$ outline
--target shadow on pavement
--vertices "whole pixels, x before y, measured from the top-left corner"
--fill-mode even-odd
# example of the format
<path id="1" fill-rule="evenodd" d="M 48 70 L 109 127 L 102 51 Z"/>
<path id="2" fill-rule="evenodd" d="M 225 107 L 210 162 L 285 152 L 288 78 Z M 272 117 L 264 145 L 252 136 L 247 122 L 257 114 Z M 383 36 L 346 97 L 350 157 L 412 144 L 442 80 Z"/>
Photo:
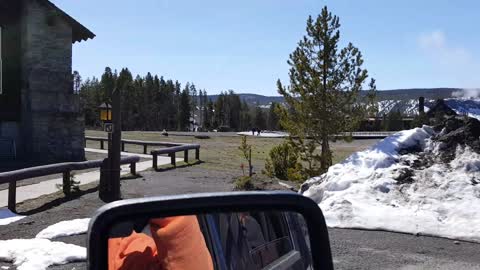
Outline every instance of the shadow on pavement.
<path id="1" fill-rule="evenodd" d="M 165 167 L 160 167 L 156 169 L 152 169 L 157 172 L 162 172 L 176 169 L 189 167 L 200 164 L 204 163 L 204 161 L 198 160 L 198 161 L 190 163 L 183 163 L 180 165 L 174 166 L 170 165 Z"/>
<path id="2" fill-rule="evenodd" d="M 72 193 L 70 196 L 66 197 L 66 196 L 54 199 L 53 200 L 46 203 L 39 207 L 26 211 L 22 212 L 18 211 L 17 214 L 21 215 L 25 215 L 27 216 L 39 213 L 60 205 L 67 202 L 77 199 L 86 194 L 93 193 L 98 191 L 98 186 L 84 190 L 81 190 L 77 192 Z"/>

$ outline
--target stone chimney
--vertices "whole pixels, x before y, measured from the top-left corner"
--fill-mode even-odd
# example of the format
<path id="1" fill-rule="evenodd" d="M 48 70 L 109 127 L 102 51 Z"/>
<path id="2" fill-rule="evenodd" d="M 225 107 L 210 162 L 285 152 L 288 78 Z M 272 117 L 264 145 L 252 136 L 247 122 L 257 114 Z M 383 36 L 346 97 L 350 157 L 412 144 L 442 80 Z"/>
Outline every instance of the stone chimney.
<path id="1" fill-rule="evenodd" d="M 419 97 L 419 103 L 418 107 L 419 105 L 418 110 L 420 115 L 421 114 L 425 112 L 424 109 L 424 99 L 425 101 L 424 97 Z"/>

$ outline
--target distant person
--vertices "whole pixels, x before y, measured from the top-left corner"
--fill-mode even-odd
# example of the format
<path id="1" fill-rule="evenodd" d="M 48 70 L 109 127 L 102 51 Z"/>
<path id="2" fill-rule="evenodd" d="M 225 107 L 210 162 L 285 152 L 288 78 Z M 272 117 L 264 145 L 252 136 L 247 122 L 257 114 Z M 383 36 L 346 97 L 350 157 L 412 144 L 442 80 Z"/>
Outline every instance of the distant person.
<path id="1" fill-rule="evenodd" d="M 256 128 L 252 128 L 251 130 L 252 132 L 252 136 L 255 136 Z"/>
<path id="2" fill-rule="evenodd" d="M 257 133 L 258 131 L 257 136 L 259 136 L 261 135 L 261 130 L 259 129 L 258 128 Z"/>

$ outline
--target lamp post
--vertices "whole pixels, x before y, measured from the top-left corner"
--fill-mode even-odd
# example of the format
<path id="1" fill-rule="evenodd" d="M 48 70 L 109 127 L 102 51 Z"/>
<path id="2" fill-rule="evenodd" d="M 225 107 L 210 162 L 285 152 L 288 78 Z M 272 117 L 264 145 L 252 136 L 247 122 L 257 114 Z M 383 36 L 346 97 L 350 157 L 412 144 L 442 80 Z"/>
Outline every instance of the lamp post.
<path id="1" fill-rule="evenodd" d="M 104 103 L 99 106 L 100 114 L 100 119 L 103 123 L 104 131 L 108 132 L 108 157 L 102 162 L 100 178 L 99 195 L 102 200 L 108 202 L 114 201 L 120 199 L 120 158 L 121 136 L 120 93 L 120 91 L 116 88 L 112 93 L 112 104 Z"/>
<path id="2" fill-rule="evenodd" d="M 111 133 L 113 132 L 112 127 L 112 107 L 109 103 L 103 102 L 98 108 L 100 112 L 100 119 L 102 122 L 104 131 L 107 132 L 108 136 L 108 151 L 110 154 L 111 144 Z"/>
<path id="3" fill-rule="evenodd" d="M 102 103 L 98 108 L 100 111 L 100 120 L 104 123 L 106 123 L 111 122 L 112 118 L 112 106 L 108 103 Z"/>

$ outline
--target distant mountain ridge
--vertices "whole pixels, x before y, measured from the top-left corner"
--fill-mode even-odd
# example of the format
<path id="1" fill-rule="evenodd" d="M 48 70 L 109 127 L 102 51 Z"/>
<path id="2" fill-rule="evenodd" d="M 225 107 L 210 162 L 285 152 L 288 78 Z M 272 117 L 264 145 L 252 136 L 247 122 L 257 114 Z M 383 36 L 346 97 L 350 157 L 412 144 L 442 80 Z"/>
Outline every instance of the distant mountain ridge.
<path id="1" fill-rule="evenodd" d="M 430 100 L 450 98 L 454 95 L 452 94 L 463 90 L 460 88 L 413 88 L 411 89 L 377 90 L 377 98 L 379 101 L 388 100 L 409 100 L 418 99 L 418 97 L 422 96 Z M 243 93 L 239 93 L 241 100 L 246 101 L 247 104 L 253 106 L 267 105 L 273 102 L 280 103 L 284 102 L 284 98 L 281 96 L 266 96 L 257 94 Z M 209 95 L 208 98 L 213 101 L 216 101 L 219 95 Z"/>

